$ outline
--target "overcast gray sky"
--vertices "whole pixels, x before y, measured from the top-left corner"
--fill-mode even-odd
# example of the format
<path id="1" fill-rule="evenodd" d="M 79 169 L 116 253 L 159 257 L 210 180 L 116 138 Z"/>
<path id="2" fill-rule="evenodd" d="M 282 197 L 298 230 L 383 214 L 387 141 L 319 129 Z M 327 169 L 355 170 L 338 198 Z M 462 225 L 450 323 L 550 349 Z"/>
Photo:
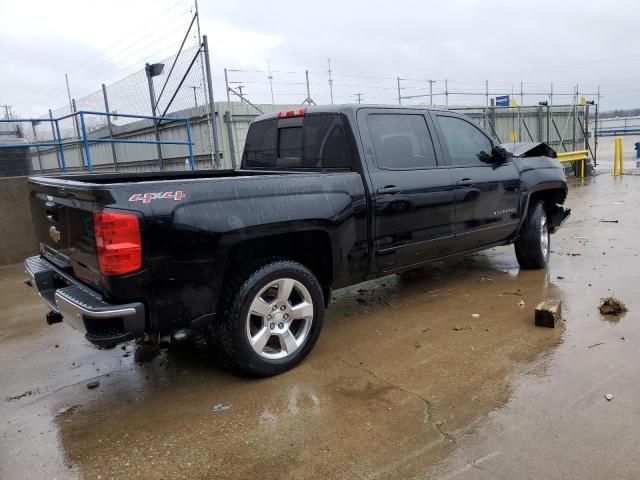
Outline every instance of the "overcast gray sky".
<path id="1" fill-rule="evenodd" d="M 247 70 L 275 70 L 276 102 L 301 102 L 304 98 L 304 75 L 279 73 L 312 71 L 312 95 L 318 103 L 329 101 L 326 71 L 329 57 L 335 74 L 336 102 L 354 101 L 356 92 L 364 92 L 364 102 L 395 101 L 395 76 L 409 79 L 403 82 L 403 95 L 426 93 L 429 79 L 435 79 L 434 91 L 444 91 L 444 78 L 449 79 L 449 91 L 482 91 L 487 79 L 492 90 L 519 93 L 521 81 L 525 83 L 525 91 L 547 91 L 552 81 L 556 92 L 570 92 L 576 83 L 580 92 L 593 93 L 600 84 L 603 109 L 640 107 L 640 57 L 636 40 L 640 26 L 637 1 L 586 2 L 582 0 L 529 1 L 465 0 L 431 1 L 338 1 L 334 0 L 278 1 L 200 1 L 202 32 L 210 36 L 216 97 L 224 96 L 223 67 Z M 146 61 L 158 61 L 174 53 L 188 24 L 194 0 L 154 0 L 91 2 L 77 0 L 59 1 L 30 1 L 0 0 L 0 104 L 12 104 L 14 112 L 27 116 L 38 115 L 66 103 L 64 74 L 69 73 L 72 95 L 79 98 L 140 69 Z M 233 72 L 233 80 L 242 82 L 249 97 L 259 102 L 270 102 L 267 75 L 260 72 Z M 452 98 L 452 103 L 484 103 L 485 97 Z M 531 96 L 525 103 L 539 100 Z"/>

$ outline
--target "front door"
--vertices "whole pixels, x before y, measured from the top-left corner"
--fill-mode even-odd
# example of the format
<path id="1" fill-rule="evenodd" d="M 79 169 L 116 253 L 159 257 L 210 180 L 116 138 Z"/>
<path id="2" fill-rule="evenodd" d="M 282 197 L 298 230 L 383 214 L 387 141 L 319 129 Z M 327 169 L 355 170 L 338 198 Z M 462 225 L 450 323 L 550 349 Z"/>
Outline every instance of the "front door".
<path id="1" fill-rule="evenodd" d="M 390 271 L 446 255 L 452 252 L 454 200 L 453 184 L 449 170 L 440 160 L 433 142 L 433 126 L 429 117 L 420 111 L 395 109 L 365 109 L 358 112 L 358 123 L 364 146 L 366 160 L 373 189 L 374 209 L 374 244 L 377 266 L 380 271 Z"/>
<path id="2" fill-rule="evenodd" d="M 483 131 L 470 121 L 463 117 L 447 113 L 438 113 L 433 115 L 436 120 L 437 128 L 443 149 L 449 158 L 455 191 L 455 250 L 458 252 L 471 250 L 504 240 L 514 233 L 518 224 L 519 191 L 520 187 L 519 172 L 512 159 L 500 164 L 486 163 L 493 145 L 491 140 Z"/>

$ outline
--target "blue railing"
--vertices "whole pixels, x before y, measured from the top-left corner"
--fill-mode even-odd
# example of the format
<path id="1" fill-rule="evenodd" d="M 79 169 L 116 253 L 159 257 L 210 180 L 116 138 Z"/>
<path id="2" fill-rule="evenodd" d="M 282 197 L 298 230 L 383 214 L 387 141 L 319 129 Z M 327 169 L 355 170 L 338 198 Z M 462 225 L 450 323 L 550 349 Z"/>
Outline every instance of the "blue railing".
<path id="1" fill-rule="evenodd" d="M 640 126 L 629 126 L 625 127 L 621 126 L 619 127 L 615 127 L 599 128 L 595 130 L 595 136 L 610 136 L 631 135 L 635 135 L 640 134 Z"/>
<path id="2" fill-rule="evenodd" d="M 86 161 L 86 168 L 89 172 L 94 170 L 89 145 L 99 143 L 122 144 L 178 145 L 184 145 L 188 147 L 188 159 L 191 170 L 195 170 L 195 163 L 190 122 L 188 117 L 163 117 L 89 111 L 79 111 L 56 118 L 49 118 L 4 119 L 0 119 L 0 123 L 29 123 L 33 125 L 47 122 L 52 124 L 52 140 L 20 143 L 2 143 L 0 138 L 0 149 L 42 147 L 57 147 L 59 158 L 59 167 L 64 172 L 68 171 L 64 155 L 64 147 L 75 145 L 82 145 Z M 118 117 L 152 121 L 156 123 L 184 123 L 187 139 L 183 140 L 132 140 L 121 138 L 98 138 L 89 136 L 87 130 L 85 119 L 86 115 L 94 115 L 108 117 Z M 60 121 L 75 117 L 79 118 L 80 138 L 63 139 L 60 130 Z"/>

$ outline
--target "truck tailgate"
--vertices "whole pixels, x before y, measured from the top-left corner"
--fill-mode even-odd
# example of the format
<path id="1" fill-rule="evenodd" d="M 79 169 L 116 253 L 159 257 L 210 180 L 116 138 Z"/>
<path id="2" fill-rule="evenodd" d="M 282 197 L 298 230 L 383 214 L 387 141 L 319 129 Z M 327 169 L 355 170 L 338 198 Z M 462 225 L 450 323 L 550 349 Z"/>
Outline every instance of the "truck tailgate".
<path id="1" fill-rule="evenodd" d="M 94 199 L 87 193 L 81 194 L 54 187 L 32 184 L 30 198 L 31 215 L 35 233 L 42 255 L 60 268 L 72 272 L 75 277 L 91 286 L 98 287 L 100 278 L 93 227 L 93 213 Z"/>

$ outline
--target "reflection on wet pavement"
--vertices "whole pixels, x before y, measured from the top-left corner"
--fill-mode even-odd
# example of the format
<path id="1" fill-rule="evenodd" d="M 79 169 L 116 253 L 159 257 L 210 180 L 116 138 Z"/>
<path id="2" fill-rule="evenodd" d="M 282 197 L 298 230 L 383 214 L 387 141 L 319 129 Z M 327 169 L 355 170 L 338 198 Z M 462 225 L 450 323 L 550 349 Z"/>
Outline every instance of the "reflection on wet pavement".
<path id="1" fill-rule="evenodd" d="M 311 356 L 295 370 L 275 378 L 260 380 L 242 379 L 226 371 L 204 341 L 169 350 L 131 342 L 122 349 L 96 350 L 65 325 L 45 326 L 40 300 L 21 284 L 21 267 L 0 268 L 0 307 L 5 315 L 0 332 L 1 387 L 0 478 L 250 478 L 254 477 L 305 478 L 590 478 L 594 472 L 615 472 L 621 479 L 639 467 L 629 453 L 638 450 L 638 389 L 636 300 L 638 260 L 632 232 L 638 227 L 633 208 L 640 202 L 640 188 L 624 187 L 603 176 L 571 189 L 569 204 L 575 211 L 568 224 L 553 238 L 551 267 L 545 271 L 519 271 L 511 246 L 500 248 L 457 261 L 430 265 L 424 278 L 408 281 L 392 276 L 336 292 L 319 342 Z M 556 330 L 533 327 L 533 309 L 539 301 L 552 297 L 563 301 L 564 322 Z M 598 314 L 599 298 L 613 294 L 627 302 L 629 313 L 616 323 Z M 620 223 L 602 225 L 598 220 L 612 215 L 610 203 L 623 200 L 628 208 L 614 207 Z M 98 379 L 101 385 L 89 391 L 85 384 Z M 640 178 L 630 177 L 624 181 L 640 187 Z M 616 397 L 609 403 L 602 394 L 611 391 Z"/>

